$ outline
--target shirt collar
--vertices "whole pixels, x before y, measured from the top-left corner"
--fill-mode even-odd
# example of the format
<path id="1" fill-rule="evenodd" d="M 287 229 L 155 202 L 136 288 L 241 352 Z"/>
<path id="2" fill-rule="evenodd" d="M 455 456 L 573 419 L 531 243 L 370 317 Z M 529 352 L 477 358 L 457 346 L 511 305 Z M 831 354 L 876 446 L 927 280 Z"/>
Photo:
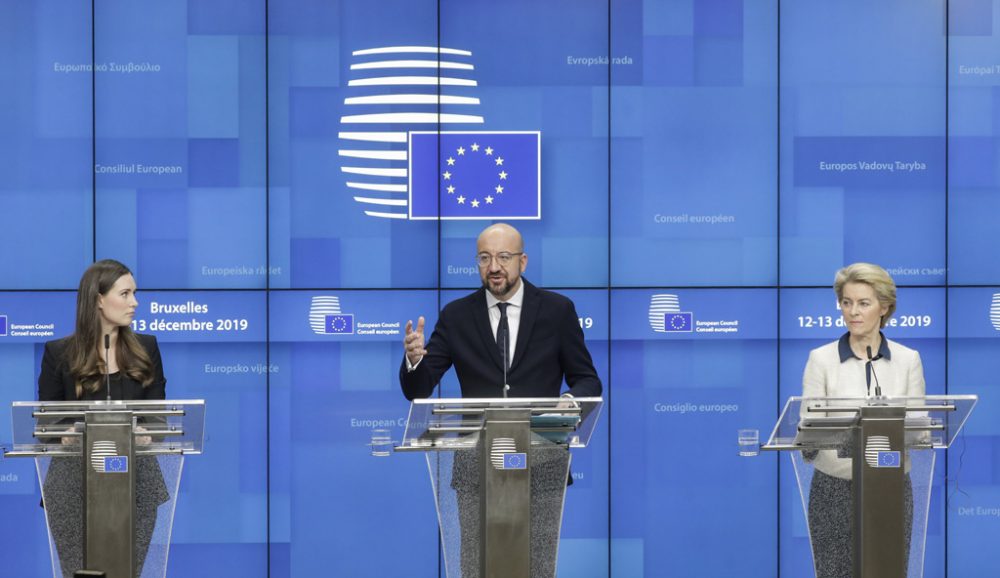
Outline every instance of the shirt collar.
<path id="1" fill-rule="evenodd" d="M 519 308 L 522 306 L 524 290 L 525 284 L 523 278 L 519 280 L 519 287 L 515 293 L 506 303 Z M 500 302 L 490 291 L 484 288 L 484 291 L 488 310 L 496 306 L 496 304 Z"/>
<path id="2" fill-rule="evenodd" d="M 860 359 L 854 353 L 849 344 L 849 331 L 840 338 L 838 345 L 839 354 L 841 363 L 845 362 L 853 358 Z M 880 345 L 876 356 L 880 356 L 887 360 L 891 360 L 891 353 L 886 339 L 880 331 Z"/>

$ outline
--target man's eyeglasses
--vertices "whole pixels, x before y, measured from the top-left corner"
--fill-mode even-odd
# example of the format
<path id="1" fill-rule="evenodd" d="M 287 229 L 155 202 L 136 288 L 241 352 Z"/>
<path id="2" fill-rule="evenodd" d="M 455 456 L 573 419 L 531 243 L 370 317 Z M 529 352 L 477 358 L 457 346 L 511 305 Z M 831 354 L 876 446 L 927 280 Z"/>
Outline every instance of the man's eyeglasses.
<path id="1" fill-rule="evenodd" d="M 515 253 L 501 252 L 494 256 L 488 253 L 481 253 L 476 256 L 476 259 L 479 267 L 486 267 L 490 265 L 491 261 L 495 258 L 498 264 L 503 267 L 510 265 L 516 258 L 523 254 L 522 252 Z"/>

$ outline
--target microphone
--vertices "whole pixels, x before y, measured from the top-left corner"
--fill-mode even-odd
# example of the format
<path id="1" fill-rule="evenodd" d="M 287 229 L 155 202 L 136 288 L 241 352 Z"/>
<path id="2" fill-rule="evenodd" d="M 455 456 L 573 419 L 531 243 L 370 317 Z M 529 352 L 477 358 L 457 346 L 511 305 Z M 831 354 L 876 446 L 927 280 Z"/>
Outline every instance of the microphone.
<path id="1" fill-rule="evenodd" d="M 110 334 L 105 334 L 104 336 L 105 354 L 106 352 L 105 361 L 105 372 L 107 395 L 107 401 L 110 402 L 112 401 L 111 393 L 110 376 Z"/>
<path id="2" fill-rule="evenodd" d="M 868 360 L 866 364 L 866 378 L 868 390 L 868 394 L 870 395 L 872 377 L 874 377 L 876 385 L 875 390 L 875 397 L 882 397 L 882 392 L 873 366 L 873 362 L 883 357 L 880 353 L 874 357 L 872 355 L 872 350 L 870 344 L 866 349 Z"/>

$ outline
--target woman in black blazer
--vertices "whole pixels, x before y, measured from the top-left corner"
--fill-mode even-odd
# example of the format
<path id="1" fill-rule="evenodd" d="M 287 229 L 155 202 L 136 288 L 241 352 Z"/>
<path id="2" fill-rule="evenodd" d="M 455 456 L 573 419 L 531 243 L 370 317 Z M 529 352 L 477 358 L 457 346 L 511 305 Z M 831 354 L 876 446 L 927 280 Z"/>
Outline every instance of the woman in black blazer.
<path id="1" fill-rule="evenodd" d="M 39 401 L 103 400 L 108 397 L 106 381 L 110 382 L 111 397 L 116 400 L 165 399 L 165 380 L 159 351 L 155 336 L 136 334 L 130 329 L 137 305 L 135 280 L 126 266 L 114 260 L 104 260 L 93 264 L 83 275 L 78 291 L 75 332 L 70 336 L 46 343 L 38 384 Z M 79 458 L 52 458 L 44 483 L 45 504 L 49 526 L 59 554 L 63 574 L 68 577 L 83 567 L 82 536 L 82 473 Z M 155 528 L 157 507 L 170 499 L 156 457 L 143 456 L 137 459 L 136 476 L 136 544 L 137 577 L 140 573 Z M 105 338 L 110 346 L 106 355 Z M 73 443 L 69 438 L 63 443 Z"/>

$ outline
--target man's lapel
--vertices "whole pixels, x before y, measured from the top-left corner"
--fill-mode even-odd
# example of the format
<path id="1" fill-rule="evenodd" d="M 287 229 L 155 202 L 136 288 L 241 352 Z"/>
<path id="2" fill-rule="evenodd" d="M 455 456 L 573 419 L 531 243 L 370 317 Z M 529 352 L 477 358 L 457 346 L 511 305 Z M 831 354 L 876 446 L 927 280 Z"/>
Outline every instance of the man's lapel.
<path id="1" fill-rule="evenodd" d="M 487 308 L 485 294 L 485 289 L 480 289 L 473 300 L 475 311 L 472 312 L 472 316 L 475 321 L 476 328 L 483 342 L 483 348 L 487 351 L 489 356 L 500 370 L 503 370 L 503 364 L 495 336 L 492 332 L 489 317 L 489 312 Z"/>
<path id="2" fill-rule="evenodd" d="M 524 288 L 521 313 L 520 317 L 516 347 L 511 362 L 511 370 L 513 370 L 524 355 L 529 342 L 540 304 L 539 290 L 522 277 L 522 281 Z"/>

